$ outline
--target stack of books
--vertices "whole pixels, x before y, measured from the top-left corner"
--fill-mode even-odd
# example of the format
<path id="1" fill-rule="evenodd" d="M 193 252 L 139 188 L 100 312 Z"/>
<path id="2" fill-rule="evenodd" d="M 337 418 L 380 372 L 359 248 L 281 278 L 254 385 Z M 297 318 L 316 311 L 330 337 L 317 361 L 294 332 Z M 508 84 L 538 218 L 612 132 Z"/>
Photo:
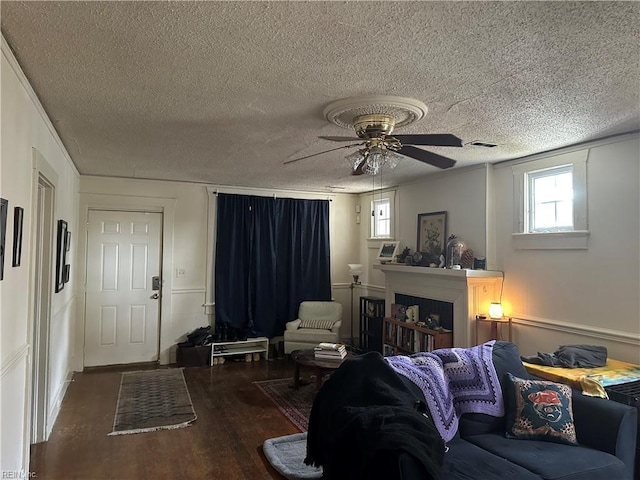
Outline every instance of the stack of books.
<path id="1" fill-rule="evenodd" d="M 328 360 L 341 360 L 345 358 L 347 354 L 346 348 L 344 344 L 323 342 L 314 348 L 314 353 L 315 359 Z"/>

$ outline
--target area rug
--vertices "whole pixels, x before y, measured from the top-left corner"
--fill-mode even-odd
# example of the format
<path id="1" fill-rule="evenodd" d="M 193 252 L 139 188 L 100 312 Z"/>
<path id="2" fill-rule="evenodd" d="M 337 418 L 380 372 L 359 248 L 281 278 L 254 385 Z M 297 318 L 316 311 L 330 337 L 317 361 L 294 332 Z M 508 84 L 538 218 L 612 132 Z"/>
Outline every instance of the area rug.
<path id="1" fill-rule="evenodd" d="M 186 427 L 197 418 L 191 400 L 183 374 L 183 369 L 158 369 L 160 370 L 139 371 L 122 373 L 121 382 L 114 421 L 113 430 L 109 435 L 118 435 L 148 432 L 166 429 L 173 429 Z"/>
<path id="2" fill-rule="evenodd" d="M 292 378 L 279 379 L 253 382 L 277 407 L 284 416 L 288 419 L 302 432 L 306 432 L 308 428 L 308 421 L 311 410 L 315 382 L 301 386 L 297 391 L 292 388 L 293 382 Z"/>

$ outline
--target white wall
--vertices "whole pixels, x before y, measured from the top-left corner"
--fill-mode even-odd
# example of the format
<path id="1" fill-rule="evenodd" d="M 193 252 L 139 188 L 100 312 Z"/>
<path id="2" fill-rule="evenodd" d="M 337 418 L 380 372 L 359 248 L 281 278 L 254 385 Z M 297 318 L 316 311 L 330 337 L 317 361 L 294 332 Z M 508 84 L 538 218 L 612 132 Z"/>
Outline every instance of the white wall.
<path id="1" fill-rule="evenodd" d="M 446 235 L 454 234 L 466 243 L 468 248 L 474 249 L 474 256 L 487 256 L 486 197 L 486 169 L 484 165 L 456 170 L 440 172 L 412 183 L 399 186 L 395 189 L 396 239 L 400 241 L 400 252 L 407 245 L 410 249 L 411 253 L 415 252 L 417 239 L 417 216 L 422 213 L 447 211 Z M 372 292 L 384 286 L 384 274 L 377 270 L 372 270 L 371 266 L 377 262 L 376 257 L 380 242 L 368 240 L 370 216 L 368 215 L 372 194 L 360 194 L 363 213 L 360 228 L 360 239 L 362 248 L 361 261 L 368 269 L 364 276 L 366 282 Z M 497 259 L 488 257 L 489 267 L 494 266 Z"/>
<path id="2" fill-rule="evenodd" d="M 608 347 L 610 357 L 640 364 L 640 202 L 639 139 L 637 135 L 591 144 L 587 167 L 588 184 L 589 250 L 514 250 L 511 239 L 514 209 L 512 164 L 524 161 L 505 162 L 497 166 L 472 167 L 443 172 L 396 188 L 397 240 L 415 251 L 416 241 L 417 214 L 426 212 L 447 211 L 447 234 L 455 233 L 473 249 L 475 257 L 486 256 L 488 269 L 503 271 L 505 275 L 503 299 L 506 314 L 514 317 L 514 339 L 523 354 L 532 355 L 539 351 L 554 351 L 561 344 L 598 344 Z M 368 217 L 363 213 L 360 228 L 361 262 L 368 267 L 360 293 L 383 297 L 384 273 L 372 270 L 379 243 L 368 241 Z M 359 199 L 364 211 L 368 208 L 371 194 L 362 194 Z"/>
<path id="3" fill-rule="evenodd" d="M 2 37 L 1 82 L 1 128 L 0 195 L 9 201 L 4 278 L 0 283 L 0 371 L 1 404 L 0 471 L 28 470 L 30 436 L 29 432 L 31 403 L 28 394 L 31 383 L 33 282 L 33 239 L 34 207 L 32 199 L 34 174 L 33 148 L 37 149 L 56 176 L 54 220 L 65 219 L 72 234 L 71 267 L 72 275 L 76 266 L 74 257 L 75 243 L 72 237 L 77 234 L 78 174 L 41 106 L 6 43 Z M 74 316 L 75 308 L 74 282 L 73 278 L 63 291 L 56 294 L 52 292 L 50 327 L 51 333 L 48 372 L 48 422 L 46 428 L 50 432 L 66 389 L 71 372 Z M 21 266 L 12 268 L 13 230 L 13 210 L 16 205 L 24 208 L 24 216 Z"/>
<path id="4" fill-rule="evenodd" d="M 407 246 L 412 254 L 416 251 L 418 214 L 424 213 L 446 211 L 447 215 L 446 235 L 454 234 L 461 239 L 473 250 L 476 257 L 486 256 L 489 268 L 495 267 L 496 263 L 495 255 L 489 255 L 487 245 L 488 232 L 487 225 L 487 167 L 482 165 L 437 173 L 408 184 L 401 185 L 391 190 L 395 190 L 395 208 L 394 239 L 400 241 L 400 252 Z M 383 271 L 373 270 L 372 265 L 379 263 L 376 258 L 381 242 L 369 239 L 370 231 L 370 208 L 372 197 L 378 196 L 379 191 L 360 195 L 358 201 L 361 205 L 362 211 L 359 236 L 361 245 L 359 262 L 365 266 L 365 272 L 362 276 L 362 285 L 357 287 L 354 292 L 355 302 L 357 310 L 357 299 L 361 296 L 385 298 L 385 280 Z"/>
<path id="5" fill-rule="evenodd" d="M 515 318 L 514 334 L 521 351 L 527 355 L 556 350 L 559 345 L 570 343 L 597 344 L 607 346 L 611 358 L 640 363 L 640 161 L 639 139 L 637 135 L 606 142 L 594 143 L 588 150 L 587 176 L 588 188 L 588 250 L 516 250 L 512 244 L 513 214 L 513 177 L 511 164 L 502 164 L 494 168 L 493 176 L 496 211 L 496 233 L 499 268 L 505 272 L 504 296 L 505 312 Z"/>
<path id="6" fill-rule="evenodd" d="M 421 213 L 447 211 L 447 221 L 446 236 L 454 234 L 462 240 L 473 250 L 476 257 L 487 255 L 486 242 L 486 202 L 485 198 L 486 170 L 485 165 L 450 171 L 444 171 L 417 182 L 398 187 L 398 195 L 400 218 L 400 239 L 414 252 L 416 248 L 417 236 L 417 216 Z M 488 258 L 489 266 L 495 264 L 496 258 Z"/>
<path id="7" fill-rule="evenodd" d="M 340 331 L 340 336 L 344 342 L 350 340 L 351 332 L 352 311 L 351 304 L 351 292 L 350 287 L 352 280 L 347 264 L 352 263 L 359 263 L 359 226 L 356 222 L 356 214 L 355 207 L 358 202 L 358 196 L 342 194 L 333 195 L 330 210 L 331 273 L 333 289 L 332 293 L 334 300 L 340 302 L 343 306 L 343 319 Z M 354 309 L 353 314 L 354 323 L 353 328 L 354 337 L 358 335 L 357 313 Z M 357 293 L 354 289 L 354 305 L 357 305 Z"/>
<path id="8" fill-rule="evenodd" d="M 82 176 L 80 180 L 80 218 L 85 219 L 89 208 L 117 208 L 125 210 L 158 209 L 163 210 L 163 277 L 162 316 L 160 332 L 160 362 L 164 364 L 175 362 L 175 343 L 184 340 L 185 335 L 197 327 L 209 324 L 209 320 L 204 313 L 206 272 L 207 210 L 207 195 L 205 186 L 196 184 L 143 180 Z M 76 349 L 83 354 L 84 324 L 83 307 L 78 312 L 79 320 L 76 331 Z M 83 271 L 86 263 L 85 250 L 81 246 L 78 259 Z M 75 364 L 76 370 L 83 370 L 82 357 Z M 185 276 L 177 277 L 177 269 L 184 270 Z M 81 289 L 84 282 L 80 280 L 77 285 Z"/>
<path id="9" fill-rule="evenodd" d="M 88 208 L 129 207 L 135 209 L 145 205 L 152 206 L 164 205 L 173 212 L 170 219 L 165 212 L 163 294 L 160 348 L 160 362 L 164 364 L 175 362 L 175 346 L 188 333 L 196 327 L 211 324 L 214 319 L 207 314 L 213 310 L 202 307 L 207 301 L 207 278 L 211 264 L 207 254 L 212 252 L 208 245 L 209 231 L 209 199 L 206 185 L 191 183 L 82 176 L 80 182 L 80 215 L 82 219 Z M 348 305 L 348 265 L 350 253 L 358 250 L 354 214 L 354 195 L 332 194 L 330 210 L 331 266 L 334 299 L 343 303 L 346 312 Z M 78 322 L 75 347 L 81 352 L 84 333 L 83 322 Z M 84 251 L 81 247 L 79 254 L 79 265 L 84 266 Z M 245 189 L 244 194 L 260 195 L 261 191 Z M 185 276 L 178 278 L 175 272 L 179 269 L 185 270 Z M 341 331 L 341 335 L 348 335 L 348 323 Z M 83 366 L 81 362 L 76 362 L 76 369 L 81 370 Z M 80 308 L 78 314 L 81 319 L 84 309 Z M 316 198 L 318 194 L 309 193 L 310 197 Z M 277 194 L 284 196 L 288 195 L 284 191 Z M 302 191 L 295 194 L 305 196 Z M 243 191 L 238 187 L 233 191 Z M 262 194 L 271 194 L 263 190 Z M 79 287 L 84 283 L 79 281 Z"/>

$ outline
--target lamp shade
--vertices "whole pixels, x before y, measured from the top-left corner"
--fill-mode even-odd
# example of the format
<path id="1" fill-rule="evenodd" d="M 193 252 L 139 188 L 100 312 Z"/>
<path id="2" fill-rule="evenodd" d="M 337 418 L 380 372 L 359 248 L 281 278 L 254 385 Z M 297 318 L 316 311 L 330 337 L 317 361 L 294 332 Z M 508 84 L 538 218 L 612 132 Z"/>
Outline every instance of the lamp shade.
<path id="1" fill-rule="evenodd" d="M 489 317 L 493 319 L 501 319 L 503 316 L 503 311 L 501 303 L 496 302 L 492 302 L 490 305 L 489 310 Z"/>
<path id="2" fill-rule="evenodd" d="M 363 273 L 363 265 L 361 264 L 348 264 L 349 269 L 349 273 L 351 274 L 353 278 L 353 282 L 351 287 L 352 289 L 354 284 L 360 284 L 359 280 L 359 276 Z"/>
<path id="3" fill-rule="evenodd" d="M 352 275 L 361 275 L 363 272 L 363 265 L 361 264 L 348 264 L 349 269 L 349 273 Z"/>

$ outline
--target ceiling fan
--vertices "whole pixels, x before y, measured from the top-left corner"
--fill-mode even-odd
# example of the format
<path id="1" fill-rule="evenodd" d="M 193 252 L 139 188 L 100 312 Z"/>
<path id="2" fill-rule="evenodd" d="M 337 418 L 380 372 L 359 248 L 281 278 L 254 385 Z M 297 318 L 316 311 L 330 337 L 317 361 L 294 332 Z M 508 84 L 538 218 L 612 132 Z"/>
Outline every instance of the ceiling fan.
<path id="1" fill-rule="evenodd" d="M 462 140 L 452 134 L 421 134 L 391 135 L 396 126 L 403 126 L 420 119 L 426 114 L 427 108 L 425 104 L 416 100 L 402 97 L 377 96 L 343 99 L 332 103 L 325 108 L 325 118 L 336 125 L 348 128 L 354 128 L 357 138 L 338 136 L 320 136 L 321 139 L 337 142 L 348 142 L 361 141 L 283 162 L 288 164 L 340 149 L 360 147 L 357 151 L 347 156 L 352 168 L 352 175 L 360 175 L 366 173 L 376 175 L 384 165 L 394 169 L 403 155 L 442 169 L 450 168 L 456 164 L 455 160 L 417 147 L 415 146 L 434 146 L 463 147 Z"/>

